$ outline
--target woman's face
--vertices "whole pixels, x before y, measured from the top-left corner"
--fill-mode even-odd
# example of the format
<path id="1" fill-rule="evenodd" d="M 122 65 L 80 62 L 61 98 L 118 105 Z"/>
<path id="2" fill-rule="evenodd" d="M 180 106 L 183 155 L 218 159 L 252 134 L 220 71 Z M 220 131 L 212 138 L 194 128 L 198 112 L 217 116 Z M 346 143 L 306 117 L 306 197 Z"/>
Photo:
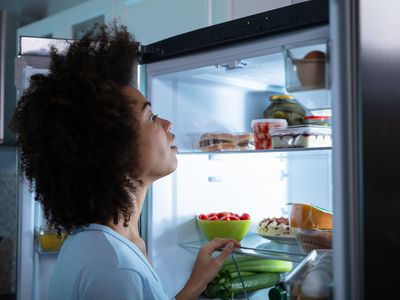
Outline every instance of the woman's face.
<path id="1" fill-rule="evenodd" d="M 171 127 L 171 123 L 167 120 L 161 118 L 154 114 L 148 101 L 138 90 L 129 86 L 125 86 L 122 91 L 125 96 L 132 100 L 137 119 L 140 125 L 139 136 L 139 160 L 138 165 L 139 169 L 137 173 L 138 177 L 145 183 L 150 183 L 173 172 L 177 166 L 177 160 L 176 155 L 177 151 L 177 147 L 173 146 L 174 136 L 170 131 Z"/>

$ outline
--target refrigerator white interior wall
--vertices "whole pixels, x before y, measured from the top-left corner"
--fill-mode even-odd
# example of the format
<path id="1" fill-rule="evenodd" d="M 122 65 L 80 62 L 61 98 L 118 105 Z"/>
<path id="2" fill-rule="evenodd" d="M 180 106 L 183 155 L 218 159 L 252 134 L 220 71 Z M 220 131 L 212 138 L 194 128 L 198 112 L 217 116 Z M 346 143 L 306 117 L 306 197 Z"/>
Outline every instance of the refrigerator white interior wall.
<path id="1" fill-rule="evenodd" d="M 332 211 L 332 180 L 331 157 L 330 151 L 311 151 L 302 153 L 298 152 L 289 153 L 288 172 L 284 175 L 288 177 L 288 203 L 309 203 Z"/>
<path id="2" fill-rule="evenodd" d="M 162 118 L 169 119 L 172 123 L 172 131 L 176 136 L 175 142 L 181 151 L 190 151 L 196 148 L 196 144 L 202 132 L 248 132 L 252 130 L 250 126 L 252 119 L 262 117 L 262 112 L 266 105 L 269 93 L 252 91 L 247 90 L 230 85 L 195 79 L 188 81 L 163 79 L 165 80 L 154 79 L 153 82 L 153 92 L 151 96 L 152 106 L 154 113 L 159 113 Z M 253 105 L 247 105 L 250 100 Z M 242 112 L 252 108 L 244 114 Z"/>
<path id="3" fill-rule="evenodd" d="M 254 230 L 258 221 L 267 216 L 280 216 L 287 200 L 287 180 L 280 175 L 287 170 L 286 159 L 279 159 L 277 153 L 266 154 L 254 153 L 247 153 L 240 156 L 236 154 L 186 154 L 178 155 L 178 168 L 175 173 L 153 184 L 148 236 L 149 255 L 170 297 L 174 296 L 185 283 L 190 274 L 197 252 L 180 246 L 188 242 L 206 241 L 197 228 L 196 216 L 200 213 L 204 213 L 224 211 L 231 211 L 239 213 L 247 212 L 252 216 L 250 231 Z"/>

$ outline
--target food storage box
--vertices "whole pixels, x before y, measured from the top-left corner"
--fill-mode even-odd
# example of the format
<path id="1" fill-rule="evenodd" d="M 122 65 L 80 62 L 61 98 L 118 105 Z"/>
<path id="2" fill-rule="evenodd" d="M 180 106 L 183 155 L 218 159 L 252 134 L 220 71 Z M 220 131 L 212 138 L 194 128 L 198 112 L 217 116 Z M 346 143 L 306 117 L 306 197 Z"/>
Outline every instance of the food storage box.
<path id="1" fill-rule="evenodd" d="M 325 126 L 307 125 L 302 126 L 291 126 L 283 129 L 281 128 L 274 128 L 270 130 L 271 139 L 272 143 L 272 148 L 276 149 L 285 148 L 302 148 L 325 147 L 332 147 L 332 140 L 331 135 L 332 131 L 330 127 Z"/>
<path id="2" fill-rule="evenodd" d="M 311 47 L 310 46 L 302 47 L 284 47 L 283 52 L 285 59 L 285 64 L 286 80 L 285 87 L 288 92 L 296 92 L 305 90 L 329 88 L 329 77 L 328 60 L 329 56 L 327 44 L 325 42 L 322 44 L 318 44 Z"/>
<path id="3" fill-rule="evenodd" d="M 254 150 L 254 142 L 253 133 L 249 132 L 239 132 L 235 133 L 227 132 L 209 132 L 199 135 L 191 135 L 195 142 L 195 148 L 203 152 L 221 151 L 248 150 Z"/>
<path id="4" fill-rule="evenodd" d="M 272 145 L 270 133 L 270 130 L 279 128 L 282 129 L 287 127 L 287 121 L 284 119 L 256 119 L 251 121 L 251 125 L 253 129 L 254 137 L 254 144 L 256 150 L 263 149 L 272 149 Z"/>
<path id="5" fill-rule="evenodd" d="M 308 254 L 306 258 L 275 287 L 270 289 L 269 294 L 269 299 L 272 300 L 283 299 L 281 294 L 284 294 L 287 300 L 329 300 L 333 299 L 333 255 L 332 250 L 314 250 Z"/>

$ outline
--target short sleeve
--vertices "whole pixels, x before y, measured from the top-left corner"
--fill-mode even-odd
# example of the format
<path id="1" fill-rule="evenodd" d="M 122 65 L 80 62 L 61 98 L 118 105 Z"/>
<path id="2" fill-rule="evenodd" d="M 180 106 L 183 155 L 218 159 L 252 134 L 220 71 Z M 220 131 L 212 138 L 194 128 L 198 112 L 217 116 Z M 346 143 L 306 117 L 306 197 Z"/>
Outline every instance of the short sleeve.
<path id="1" fill-rule="evenodd" d="M 81 300 L 113 300 L 117 299 L 122 300 L 163 300 L 168 298 L 161 286 L 161 283 L 157 286 L 148 282 L 142 275 L 131 269 L 113 269 L 97 275 L 92 279 L 84 291 Z"/>

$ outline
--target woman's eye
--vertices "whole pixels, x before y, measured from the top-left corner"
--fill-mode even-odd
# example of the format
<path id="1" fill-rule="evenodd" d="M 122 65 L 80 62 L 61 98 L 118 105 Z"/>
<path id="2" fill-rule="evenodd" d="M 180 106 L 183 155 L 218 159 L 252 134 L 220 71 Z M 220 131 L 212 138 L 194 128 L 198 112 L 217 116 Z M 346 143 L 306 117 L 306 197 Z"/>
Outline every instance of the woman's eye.
<path id="1" fill-rule="evenodd" d="M 158 117 L 158 113 L 157 115 L 152 115 L 150 119 L 150 120 L 154 122 L 157 118 Z"/>

